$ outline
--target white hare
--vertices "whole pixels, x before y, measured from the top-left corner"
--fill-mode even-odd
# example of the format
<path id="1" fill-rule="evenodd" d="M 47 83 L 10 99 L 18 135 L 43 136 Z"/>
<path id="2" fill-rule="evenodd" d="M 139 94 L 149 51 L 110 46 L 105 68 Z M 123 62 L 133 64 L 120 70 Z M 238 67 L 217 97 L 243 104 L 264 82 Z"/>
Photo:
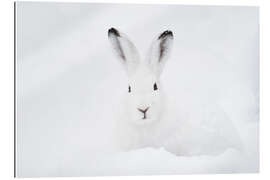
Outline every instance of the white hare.
<path id="1" fill-rule="evenodd" d="M 136 48 L 126 35 L 114 28 L 108 30 L 108 36 L 117 57 L 127 72 L 129 82 L 128 83 L 128 91 L 122 106 L 117 130 L 118 134 L 117 138 L 121 147 L 125 150 L 130 150 L 138 148 L 149 147 L 158 148 L 162 147 L 171 152 L 178 154 L 186 154 L 190 155 L 195 154 L 200 154 L 202 149 L 211 149 L 212 144 L 215 143 L 219 149 L 223 149 L 228 144 L 222 138 L 215 142 L 210 140 L 214 136 L 222 134 L 218 129 L 217 134 L 205 131 L 198 131 L 201 129 L 200 125 L 189 124 L 188 121 L 187 116 L 175 116 L 175 112 L 172 114 L 173 108 L 168 106 L 164 91 L 160 81 L 160 77 L 163 70 L 164 66 L 168 59 L 173 43 L 174 37 L 172 31 L 167 30 L 157 36 L 153 41 L 150 47 L 148 54 L 144 60 L 140 58 L 139 54 Z M 204 139 L 202 136 L 208 137 Z"/>

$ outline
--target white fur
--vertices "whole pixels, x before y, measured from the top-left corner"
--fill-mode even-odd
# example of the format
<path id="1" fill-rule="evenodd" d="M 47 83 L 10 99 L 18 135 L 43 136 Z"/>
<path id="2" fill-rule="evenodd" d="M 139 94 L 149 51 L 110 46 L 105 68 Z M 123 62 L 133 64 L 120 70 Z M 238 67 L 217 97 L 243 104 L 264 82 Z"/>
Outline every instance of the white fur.
<path id="1" fill-rule="evenodd" d="M 169 99 L 166 98 L 162 85 L 160 81 L 160 76 L 171 51 L 173 40 L 173 34 L 169 31 L 164 31 L 165 35 L 160 38 L 161 34 L 154 38 L 145 60 L 140 59 L 139 53 L 133 43 L 129 40 L 127 36 L 115 29 L 109 31 L 109 39 L 116 55 L 118 59 L 124 67 L 127 73 L 129 81 L 128 84 L 132 92 L 126 94 L 120 107 L 120 115 L 116 130 L 118 134 L 117 139 L 122 150 L 129 150 L 146 147 L 151 147 L 158 148 L 163 147 L 169 151 L 179 155 L 183 154 L 187 155 L 202 154 L 209 152 L 214 143 L 217 153 L 225 149 L 225 147 L 236 144 L 234 141 L 225 137 L 223 132 L 215 126 L 208 128 L 201 126 L 200 121 L 190 121 L 190 113 L 184 113 L 185 105 L 176 108 L 172 103 L 168 103 Z M 143 113 L 138 110 L 148 108 L 145 119 Z M 212 140 L 216 136 L 220 137 L 217 141 Z M 155 82 L 157 86 L 157 90 L 153 90 Z M 210 115 L 200 114 L 204 117 L 208 117 Z M 162 44 L 162 56 L 160 56 L 161 50 L 161 42 Z M 178 112 L 181 108 L 182 112 Z"/>

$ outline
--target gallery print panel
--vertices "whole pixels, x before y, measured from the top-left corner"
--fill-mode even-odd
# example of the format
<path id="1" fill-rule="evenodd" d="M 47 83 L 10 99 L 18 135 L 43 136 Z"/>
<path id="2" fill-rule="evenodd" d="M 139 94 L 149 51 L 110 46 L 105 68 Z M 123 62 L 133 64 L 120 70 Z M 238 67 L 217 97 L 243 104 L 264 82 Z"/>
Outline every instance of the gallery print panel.
<path id="1" fill-rule="evenodd" d="M 195 174 L 202 173 L 257 173 L 259 169 L 259 14 L 259 7 L 229 6 L 161 5 L 131 4 L 33 2 L 15 2 L 16 42 L 16 154 L 16 168 L 15 173 L 17 177 L 51 177 L 84 176 Z"/>

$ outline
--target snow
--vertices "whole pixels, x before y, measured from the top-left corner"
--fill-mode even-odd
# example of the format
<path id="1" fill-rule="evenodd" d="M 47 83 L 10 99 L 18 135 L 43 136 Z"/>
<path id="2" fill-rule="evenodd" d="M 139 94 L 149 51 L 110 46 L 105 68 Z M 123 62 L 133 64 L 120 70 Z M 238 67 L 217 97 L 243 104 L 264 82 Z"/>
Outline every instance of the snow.
<path id="1" fill-rule="evenodd" d="M 60 176 L 136 175 L 198 173 L 250 173 L 259 171 L 259 44 L 258 7 L 232 7 L 198 6 L 94 4 L 72 3 L 47 3 L 17 2 L 17 175 L 21 177 Z M 163 85 L 170 100 L 177 107 L 177 111 L 187 114 L 186 118 L 193 128 L 186 128 L 186 135 L 180 137 L 184 153 L 178 156 L 162 148 L 154 148 L 148 147 L 127 152 L 119 152 L 113 141 L 115 124 L 114 115 L 118 108 L 123 93 L 127 92 L 127 77 L 121 66 L 114 57 L 107 36 L 107 30 L 111 27 L 118 28 L 130 37 L 142 55 L 147 51 L 153 38 L 159 33 L 168 29 L 173 31 L 175 38 L 171 57 L 167 63 L 161 78 Z"/>
<path id="2" fill-rule="evenodd" d="M 110 154 L 99 156 L 89 159 L 83 159 L 79 161 L 74 161 L 87 166 L 73 166 L 65 168 L 69 171 L 61 175 L 70 176 L 78 175 L 81 176 L 89 176 L 89 167 L 91 170 L 91 175 L 95 176 L 122 175 L 149 175 L 180 174 L 209 173 L 207 172 L 224 173 L 231 173 L 256 172 L 256 165 L 248 165 L 251 163 L 245 155 L 233 149 L 229 149 L 217 156 L 206 155 L 186 157 L 187 156 L 177 156 L 162 149 L 143 148 L 135 151 Z M 89 161 L 93 161 L 95 163 L 89 163 Z M 57 174 L 49 174 L 52 176 Z"/>

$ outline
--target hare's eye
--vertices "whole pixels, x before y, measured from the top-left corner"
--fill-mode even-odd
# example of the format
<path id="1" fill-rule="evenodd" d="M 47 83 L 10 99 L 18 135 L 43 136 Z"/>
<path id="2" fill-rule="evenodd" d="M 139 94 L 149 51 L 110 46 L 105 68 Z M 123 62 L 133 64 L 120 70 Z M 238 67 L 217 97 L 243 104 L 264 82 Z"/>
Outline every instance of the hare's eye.
<path id="1" fill-rule="evenodd" d="M 157 90 L 158 90 L 157 84 L 155 82 L 154 87 L 155 92 Z"/>
<path id="2" fill-rule="evenodd" d="M 129 85 L 128 87 L 128 91 L 130 94 L 131 90 L 131 87 Z"/>

